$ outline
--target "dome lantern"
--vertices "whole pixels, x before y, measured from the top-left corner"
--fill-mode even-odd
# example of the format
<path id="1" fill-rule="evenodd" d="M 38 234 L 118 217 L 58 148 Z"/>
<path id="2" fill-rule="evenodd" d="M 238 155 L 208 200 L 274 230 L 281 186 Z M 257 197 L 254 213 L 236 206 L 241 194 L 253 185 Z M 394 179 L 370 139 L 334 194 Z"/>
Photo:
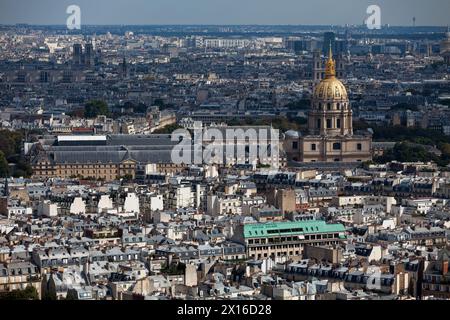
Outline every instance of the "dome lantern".
<path id="1" fill-rule="evenodd" d="M 335 62 L 333 58 L 332 47 L 331 42 L 330 42 L 328 59 L 326 65 L 325 75 L 327 79 L 328 78 L 335 77 L 336 75 L 336 69 Z"/>

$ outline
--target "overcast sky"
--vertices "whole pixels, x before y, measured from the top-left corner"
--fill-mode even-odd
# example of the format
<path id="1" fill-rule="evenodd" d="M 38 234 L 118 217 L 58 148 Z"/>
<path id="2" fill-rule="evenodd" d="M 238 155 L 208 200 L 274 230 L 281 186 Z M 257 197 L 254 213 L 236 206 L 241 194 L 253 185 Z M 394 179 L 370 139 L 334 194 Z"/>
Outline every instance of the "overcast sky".
<path id="1" fill-rule="evenodd" d="M 291 24 L 302 25 L 321 24 L 330 25 L 361 24 L 365 18 L 368 5 L 377 4 L 382 8 L 382 24 L 401 25 L 412 25 L 412 16 L 416 17 L 416 25 L 428 25 L 441 26 L 450 24 L 450 0 L 0 0 L 0 24 L 26 23 L 33 24 L 65 24 L 67 18 L 66 9 L 68 5 L 75 4 L 80 6 L 82 15 L 82 24 Z"/>

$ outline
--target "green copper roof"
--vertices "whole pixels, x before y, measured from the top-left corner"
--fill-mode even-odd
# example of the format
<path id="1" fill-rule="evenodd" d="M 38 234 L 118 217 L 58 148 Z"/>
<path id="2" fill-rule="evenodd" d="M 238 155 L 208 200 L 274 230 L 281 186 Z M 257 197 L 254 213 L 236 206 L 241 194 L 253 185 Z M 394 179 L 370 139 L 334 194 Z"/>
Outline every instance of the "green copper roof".
<path id="1" fill-rule="evenodd" d="M 328 224 L 324 221 L 320 220 L 311 220 L 307 221 L 289 222 L 270 223 L 260 224 L 262 223 L 254 224 L 248 224 L 244 225 L 244 238 L 254 238 L 275 236 L 284 235 L 291 235 L 314 234 L 320 233 L 341 232 L 345 232 L 345 227 L 341 224 Z"/>

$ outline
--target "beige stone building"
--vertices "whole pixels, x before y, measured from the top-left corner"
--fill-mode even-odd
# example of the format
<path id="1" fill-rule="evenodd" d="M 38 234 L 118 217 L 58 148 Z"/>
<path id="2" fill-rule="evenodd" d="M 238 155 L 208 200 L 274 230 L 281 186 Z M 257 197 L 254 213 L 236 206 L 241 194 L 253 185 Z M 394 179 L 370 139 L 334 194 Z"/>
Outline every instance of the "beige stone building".
<path id="1" fill-rule="evenodd" d="M 353 133 L 352 116 L 352 112 L 346 88 L 340 80 L 336 78 L 336 72 L 335 61 L 333 60 L 331 48 L 330 47 L 329 57 L 326 63 L 325 78 L 315 87 L 312 100 L 311 110 L 308 117 L 308 125 L 309 135 L 305 136 L 295 135 L 286 135 L 284 148 L 287 154 L 292 160 L 302 162 L 345 162 L 350 163 L 363 162 L 372 159 L 371 148 L 372 138 L 369 133 L 362 135 L 356 135 Z"/>

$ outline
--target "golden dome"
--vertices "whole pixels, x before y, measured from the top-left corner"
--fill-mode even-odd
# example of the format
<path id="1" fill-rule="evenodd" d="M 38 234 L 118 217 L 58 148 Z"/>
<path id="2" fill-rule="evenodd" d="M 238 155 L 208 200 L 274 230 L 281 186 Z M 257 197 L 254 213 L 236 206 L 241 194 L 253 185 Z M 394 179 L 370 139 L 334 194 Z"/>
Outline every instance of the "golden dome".
<path id="1" fill-rule="evenodd" d="M 334 77 L 335 78 L 327 78 L 321 81 L 316 87 L 314 91 L 314 95 L 313 96 L 314 100 L 333 100 L 331 101 L 340 100 L 348 100 L 348 96 L 347 91 L 345 87 L 341 81 Z"/>
<path id="2" fill-rule="evenodd" d="M 328 60 L 326 63 L 325 78 L 315 88 L 313 96 L 314 100 L 348 100 L 348 96 L 347 91 L 345 87 L 340 80 L 336 78 L 336 73 L 335 62 L 332 54 L 331 45 L 330 43 L 330 48 Z"/>

